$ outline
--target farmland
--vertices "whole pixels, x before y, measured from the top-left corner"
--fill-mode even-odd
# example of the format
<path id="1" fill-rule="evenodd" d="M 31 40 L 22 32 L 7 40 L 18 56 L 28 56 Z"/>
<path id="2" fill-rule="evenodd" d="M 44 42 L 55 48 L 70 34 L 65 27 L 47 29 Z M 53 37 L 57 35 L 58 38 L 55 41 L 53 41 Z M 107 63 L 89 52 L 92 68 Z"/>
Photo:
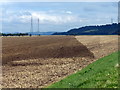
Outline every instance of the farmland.
<path id="1" fill-rule="evenodd" d="M 105 56 L 113 52 L 117 51 L 118 47 L 118 36 L 38 36 L 33 36 L 31 37 L 2 37 L 2 59 L 3 67 L 2 65 L 3 75 L 3 80 L 2 87 L 5 88 L 39 88 L 44 87 L 51 84 L 52 83 L 58 81 L 67 76 L 85 67 L 89 64 L 95 61 L 100 58 Z"/>
<path id="2" fill-rule="evenodd" d="M 82 57 L 86 57 L 86 56 L 90 57 L 94 57 L 92 53 L 88 50 L 86 46 L 85 46 L 81 43 L 76 40 L 73 36 L 42 36 L 40 37 L 23 37 L 19 38 L 19 37 L 14 38 L 14 37 L 3 38 L 3 53 L 2 51 L 3 55 L 3 64 L 10 62 L 8 61 L 19 60 L 29 59 L 44 58 L 62 58 L 77 57 L 81 56 Z"/>
<path id="3" fill-rule="evenodd" d="M 94 62 L 86 67 L 80 71 L 77 72 L 77 73 L 70 75 L 67 77 L 63 79 L 58 82 L 55 83 L 48 87 L 49 88 L 119 88 L 118 75 L 119 74 L 118 71 L 120 68 L 118 62 L 118 56 L 119 52 L 114 52 L 116 53 L 113 53 L 109 55 L 99 59 L 95 62 Z"/>

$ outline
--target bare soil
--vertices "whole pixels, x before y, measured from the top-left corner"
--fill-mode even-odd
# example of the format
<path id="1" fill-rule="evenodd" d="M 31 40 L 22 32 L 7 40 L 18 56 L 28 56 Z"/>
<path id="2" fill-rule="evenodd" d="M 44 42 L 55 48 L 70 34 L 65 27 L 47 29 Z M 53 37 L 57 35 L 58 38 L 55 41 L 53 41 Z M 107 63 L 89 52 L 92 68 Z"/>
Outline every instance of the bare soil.
<path id="1" fill-rule="evenodd" d="M 103 35 L 100 35 L 96 36 L 76 36 L 76 39 L 84 45 L 93 53 L 95 58 L 98 59 L 108 55 L 108 54 L 112 53 L 116 51 L 118 51 L 119 47 L 118 49 L 118 45 L 119 41 L 118 43 L 119 40 L 118 39 L 119 37 L 115 35 L 108 35 L 104 36 L 106 35 L 101 36 Z"/>
<path id="2" fill-rule="evenodd" d="M 29 59 L 46 58 L 62 58 L 79 57 L 94 57 L 93 53 L 90 52 L 87 48 L 87 47 L 82 44 L 83 43 L 78 42 L 74 36 L 41 36 L 39 37 L 6 37 L 8 38 L 4 37 L 2 39 L 2 58 L 3 64 L 5 64 L 15 60 L 22 60 Z"/>
<path id="3" fill-rule="evenodd" d="M 3 51 L 2 60 L 3 64 L 2 69 L 3 73 L 2 74 L 3 78 L 2 87 L 5 88 L 38 88 L 45 87 L 50 84 L 55 82 L 79 70 L 80 70 L 96 60 L 113 52 L 117 51 L 118 47 L 118 36 L 41 36 L 39 37 L 4 37 L 2 38 L 3 48 L 2 46 Z"/>

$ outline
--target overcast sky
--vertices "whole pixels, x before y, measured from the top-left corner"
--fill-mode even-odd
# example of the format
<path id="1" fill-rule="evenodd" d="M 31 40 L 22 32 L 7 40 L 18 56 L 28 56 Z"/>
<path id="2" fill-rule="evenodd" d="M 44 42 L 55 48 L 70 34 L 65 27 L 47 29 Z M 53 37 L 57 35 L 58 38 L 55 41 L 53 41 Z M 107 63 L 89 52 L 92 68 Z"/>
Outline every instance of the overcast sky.
<path id="1" fill-rule="evenodd" d="M 40 23 L 40 30 L 41 32 L 52 31 L 56 31 L 60 32 L 64 31 L 68 31 L 69 29 L 76 28 L 88 25 L 94 25 L 107 24 L 111 23 L 111 18 L 113 18 L 113 22 L 117 22 L 118 12 L 118 3 L 116 2 L 73 2 L 56 2 L 58 3 L 52 2 L 13 2 L 15 3 L 9 2 L 10 3 L 6 2 L 8 3 L 4 3 L 0 6 L 2 9 L 2 13 L 0 13 L 0 17 L 3 16 L 0 19 L 1 22 L 2 20 L 2 32 L 29 32 L 30 30 L 30 25 L 31 15 L 33 18 L 33 30 L 36 31 L 37 31 L 37 20 L 39 17 Z"/>

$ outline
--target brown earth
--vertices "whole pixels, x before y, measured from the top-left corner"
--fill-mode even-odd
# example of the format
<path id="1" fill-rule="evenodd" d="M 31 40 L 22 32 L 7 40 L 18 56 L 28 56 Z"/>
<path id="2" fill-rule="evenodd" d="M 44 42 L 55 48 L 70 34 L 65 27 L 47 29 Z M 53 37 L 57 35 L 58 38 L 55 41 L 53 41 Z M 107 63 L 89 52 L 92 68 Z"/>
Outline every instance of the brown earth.
<path id="1" fill-rule="evenodd" d="M 10 62 L 14 60 L 22 60 L 29 59 L 46 58 L 63 58 L 80 57 L 94 57 L 93 53 L 92 53 L 88 50 L 86 46 L 85 46 L 77 40 L 76 39 L 74 36 L 41 36 L 39 37 L 15 37 L 3 37 L 2 40 L 2 60 L 3 64 L 9 63 Z"/>
<path id="2" fill-rule="evenodd" d="M 103 35 L 104 36 L 99 35 L 97 36 L 76 36 L 76 39 L 88 48 L 94 55 L 96 59 L 98 59 L 108 55 L 109 54 L 118 50 L 119 49 L 118 46 L 118 40 L 119 42 L 118 38 L 120 37 L 113 35 L 105 35 L 107 36 Z"/>
<path id="3" fill-rule="evenodd" d="M 3 64 L 2 68 L 3 72 L 3 80 L 2 87 L 5 88 L 40 88 L 51 84 L 52 83 L 57 81 L 79 70 L 80 70 L 96 60 L 113 52 L 117 51 L 118 47 L 117 46 L 117 36 L 67 36 L 41 36 L 39 37 L 4 37 L 2 38 L 3 42 Z"/>

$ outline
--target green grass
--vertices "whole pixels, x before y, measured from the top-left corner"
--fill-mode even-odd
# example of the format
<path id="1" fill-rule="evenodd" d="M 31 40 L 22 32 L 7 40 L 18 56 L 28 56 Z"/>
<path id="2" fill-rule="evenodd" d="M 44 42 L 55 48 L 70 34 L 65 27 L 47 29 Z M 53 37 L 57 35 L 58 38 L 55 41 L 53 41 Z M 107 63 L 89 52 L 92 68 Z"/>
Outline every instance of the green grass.
<path id="1" fill-rule="evenodd" d="M 76 73 L 66 77 L 66 78 L 49 86 L 46 88 L 118 88 L 118 68 L 120 69 L 119 67 L 116 67 L 116 64 L 118 64 L 118 53 L 116 52 L 117 53 L 113 53 L 110 55 L 100 59 L 93 63 L 89 65 L 85 68 L 80 71 L 79 71 Z"/>

